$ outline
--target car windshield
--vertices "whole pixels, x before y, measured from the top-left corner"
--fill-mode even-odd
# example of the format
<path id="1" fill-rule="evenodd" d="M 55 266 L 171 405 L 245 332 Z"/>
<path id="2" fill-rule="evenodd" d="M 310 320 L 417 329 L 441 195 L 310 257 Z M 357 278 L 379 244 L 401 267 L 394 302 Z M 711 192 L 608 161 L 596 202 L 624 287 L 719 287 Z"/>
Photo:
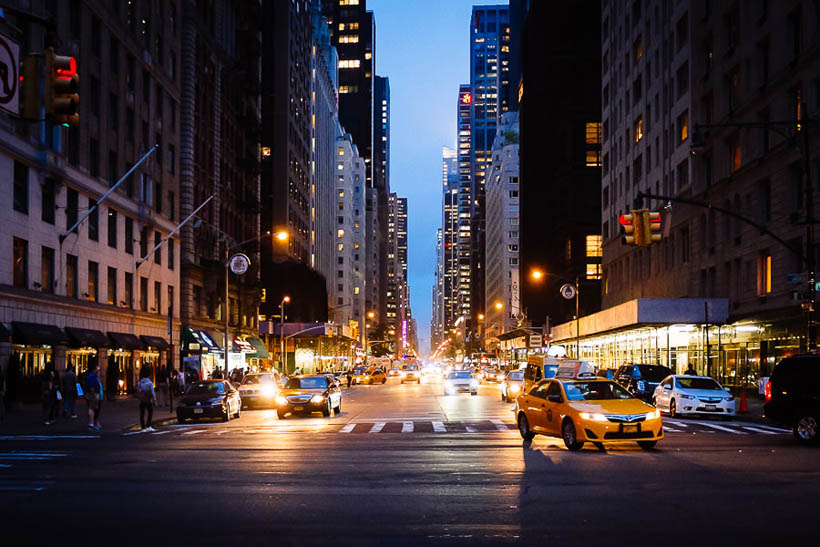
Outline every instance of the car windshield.
<path id="1" fill-rule="evenodd" d="M 293 378 L 289 379 L 284 389 L 326 389 L 327 385 L 327 379 L 324 377 L 304 377 L 302 378 Z"/>
<path id="2" fill-rule="evenodd" d="M 189 394 L 195 395 L 200 394 L 225 394 L 225 385 L 221 382 L 198 382 L 191 385 L 187 392 Z"/>
<path id="3" fill-rule="evenodd" d="M 271 383 L 275 382 L 273 375 L 265 374 L 254 374 L 252 375 L 248 375 L 244 377 L 241 384 L 244 385 L 250 385 L 264 383 Z"/>
<path id="4" fill-rule="evenodd" d="M 658 365 L 638 365 L 638 369 L 640 370 L 640 374 L 642 378 L 651 382 L 659 382 L 661 381 L 672 373 L 670 369 L 666 367 Z"/>
<path id="5" fill-rule="evenodd" d="M 609 400 L 618 399 L 629 399 L 634 397 L 617 384 L 610 381 L 591 381 L 589 382 L 579 382 L 565 383 L 564 387 L 569 401 Z"/>
<path id="6" fill-rule="evenodd" d="M 721 386 L 714 380 L 710 378 L 701 378 L 696 377 L 692 378 L 676 378 L 676 387 L 680 389 L 712 390 L 722 390 Z"/>
<path id="7" fill-rule="evenodd" d="M 522 381 L 523 379 L 523 372 L 519 371 L 512 371 L 514 372 L 510 372 L 507 376 L 507 380 L 510 381 Z"/>
<path id="8" fill-rule="evenodd" d="M 404 370 L 414 371 L 418 370 L 418 366 L 416 365 L 405 365 L 401 368 Z"/>
<path id="9" fill-rule="evenodd" d="M 472 376 L 470 372 L 466 371 L 454 371 L 449 374 L 448 379 L 470 379 Z"/>

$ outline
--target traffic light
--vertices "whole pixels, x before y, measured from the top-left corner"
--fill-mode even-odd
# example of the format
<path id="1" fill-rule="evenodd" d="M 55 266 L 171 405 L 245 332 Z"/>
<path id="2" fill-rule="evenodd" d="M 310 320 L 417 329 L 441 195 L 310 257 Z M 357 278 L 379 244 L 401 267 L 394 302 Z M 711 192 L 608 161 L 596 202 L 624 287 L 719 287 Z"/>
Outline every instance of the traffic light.
<path id="1" fill-rule="evenodd" d="M 636 229 L 635 222 L 635 215 L 630 213 L 631 214 L 621 214 L 619 218 L 619 222 L 621 226 L 621 230 L 622 238 L 621 237 L 622 244 L 629 245 L 637 245 L 635 229 Z"/>
<path id="2" fill-rule="evenodd" d="M 75 57 L 56 55 L 52 47 L 44 51 L 45 63 L 45 107 L 46 115 L 56 122 L 66 126 L 77 126 L 79 122 L 78 108 L 79 104 L 79 75 L 77 74 L 76 61 Z"/>
<path id="3" fill-rule="evenodd" d="M 649 225 L 648 235 L 646 244 L 649 245 L 656 242 L 660 242 L 662 238 L 661 229 L 661 214 L 658 212 L 647 212 L 647 217 Z"/>

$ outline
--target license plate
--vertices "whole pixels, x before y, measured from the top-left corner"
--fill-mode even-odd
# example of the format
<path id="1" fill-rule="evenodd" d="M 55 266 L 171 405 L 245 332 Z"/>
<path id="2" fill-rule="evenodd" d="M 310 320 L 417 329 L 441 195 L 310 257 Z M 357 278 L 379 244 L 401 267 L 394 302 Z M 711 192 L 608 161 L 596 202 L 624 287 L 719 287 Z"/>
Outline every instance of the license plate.
<path id="1" fill-rule="evenodd" d="M 197 408 L 193 410 L 194 415 L 195 414 L 201 414 L 203 413 L 203 409 L 199 408 Z"/>
<path id="2" fill-rule="evenodd" d="M 626 425 L 626 424 L 622 426 L 622 432 L 625 433 L 637 433 L 638 431 L 638 426 L 636 425 Z"/>
<path id="3" fill-rule="evenodd" d="M 294 411 L 303 411 L 304 409 L 304 407 L 302 406 L 295 406 L 294 409 Z"/>
<path id="4" fill-rule="evenodd" d="M 716 405 L 712 404 L 709 404 L 705 405 L 706 410 L 712 410 L 712 411 L 717 409 Z"/>

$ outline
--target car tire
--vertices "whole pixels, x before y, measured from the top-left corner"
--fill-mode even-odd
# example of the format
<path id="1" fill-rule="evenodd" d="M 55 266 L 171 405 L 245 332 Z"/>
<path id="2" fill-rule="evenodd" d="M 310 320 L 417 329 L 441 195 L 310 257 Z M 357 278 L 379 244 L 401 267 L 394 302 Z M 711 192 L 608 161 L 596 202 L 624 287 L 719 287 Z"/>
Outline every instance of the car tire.
<path id="1" fill-rule="evenodd" d="M 795 422 L 793 428 L 793 436 L 801 443 L 807 445 L 812 445 L 817 444 L 820 440 L 818 435 L 820 427 L 817 416 L 811 413 L 801 412 Z"/>
<path id="2" fill-rule="evenodd" d="M 185 418 L 177 417 L 177 423 L 179 424 L 183 424 L 187 421 L 186 420 Z"/>
<path id="3" fill-rule="evenodd" d="M 278 419 L 282 420 L 286 419 L 286 412 L 280 409 L 277 409 L 277 413 Z"/>
<path id="4" fill-rule="evenodd" d="M 418 385 L 420 385 L 421 381 L 421 379 L 418 379 L 417 382 Z"/>
<path id="5" fill-rule="evenodd" d="M 669 403 L 669 416 L 673 418 L 678 417 L 676 409 L 676 403 L 674 399 L 671 399 Z"/>
<path id="6" fill-rule="evenodd" d="M 241 411 L 242 409 L 241 404 L 237 409 L 234 415 L 235 418 L 239 419 L 241 416 Z"/>
<path id="7" fill-rule="evenodd" d="M 384 377 L 381 382 L 383 384 L 385 384 L 387 380 L 387 379 L 388 378 Z"/>
<path id="8" fill-rule="evenodd" d="M 575 427 L 571 420 L 565 419 L 562 425 L 561 432 L 562 430 L 562 438 L 568 450 L 575 451 L 579 450 L 583 447 L 584 443 L 583 441 L 578 441 L 577 438 Z"/>
<path id="9" fill-rule="evenodd" d="M 341 414 L 341 404 L 342 406 L 341 399 L 340 399 L 338 404 L 335 409 L 336 416 L 337 415 Z"/>
<path id="10" fill-rule="evenodd" d="M 328 417 L 331 415 L 332 411 L 331 403 L 329 397 L 328 399 L 325 407 L 322 411 L 322 413 L 324 417 Z"/>
<path id="11" fill-rule="evenodd" d="M 656 445 L 657 444 L 657 440 L 652 440 L 648 441 L 644 440 L 645 441 L 637 441 L 638 444 L 642 449 L 647 450 L 653 449 Z"/>
<path id="12" fill-rule="evenodd" d="M 524 441 L 530 441 L 534 438 L 535 434 L 530 430 L 529 426 L 528 421 L 524 413 L 520 413 L 517 420 L 517 424 L 519 432 L 521 436 Z"/>
<path id="13" fill-rule="evenodd" d="M 221 419 L 224 422 L 229 422 L 231 417 L 229 405 L 225 405 L 227 406 L 223 408 Z"/>

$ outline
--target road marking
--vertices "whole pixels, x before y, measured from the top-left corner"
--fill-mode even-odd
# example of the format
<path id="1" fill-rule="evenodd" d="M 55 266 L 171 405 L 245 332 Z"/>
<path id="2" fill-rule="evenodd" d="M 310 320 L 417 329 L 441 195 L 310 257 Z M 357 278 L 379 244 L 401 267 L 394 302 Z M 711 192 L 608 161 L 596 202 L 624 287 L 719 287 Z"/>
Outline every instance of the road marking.
<path id="1" fill-rule="evenodd" d="M 162 431 L 152 432 L 153 435 L 161 435 L 166 434 L 172 432 L 169 430 L 164 430 Z"/>
<path id="2" fill-rule="evenodd" d="M 45 490 L 49 486 L 54 485 L 56 481 L 38 481 L 33 483 L 11 484 L 0 484 L 0 491 L 33 491 L 37 492 Z"/>
<path id="3" fill-rule="evenodd" d="M 664 432 L 682 432 L 682 430 L 672 428 L 664 426 L 663 428 Z"/>
<path id="4" fill-rule="evenodd" d="M 765 434 L 773 435 L 777 435 L 779 433 L 777 432 L 768 430 L 752 426 L 740 426 L 744 429 L 755 432 Z"/>
<path id="5" fill-rule="evenodd" d="M 466 426 L 466 431 L 470 433 L 474 433 L 478 431 L 474 428 L 470 426 Z"/>
<path id="6" fill-rule="evenodd" d="M 790 429 L 779 428 L 761 424 L 755 424 L 755 428 L 756 427 L 764 429 L 778 433 L 792 433 L 792 430 Z"/>
<path id="7" fill-rule="evenodd" d="M 0 454 L 0 460 L 7 461 L 43 460 L 59 457 L 65 457 L 67 454 L 27 453 L 7 453 L 3 454 Z"/>
<path id="8" fill-rule="evenodd" d="M 379 423 L 374 423 L 369 432 L 370 433 L 378 433 L 383 429 L 386 424 L 385 422 L 377 422 Z"/>
<path id="9" fill-rule="evenodd" d="M 202 429 L 198 430 L 195 430 L 184 432 L 183 431 L 182 435 L 192 435 L 200 433 L 207 431 L 208 430 Z"/>
<path id="10" fill-rule="evenodd" d="M 229 432 L 229 430 L 226 429 L 222 430 L 216 431 L 216 435 L 222 435 Z"/>
<path id="11" fill-rule="evenodd" d="M 669 423 L 671 423 L 678 427 L 679 427 L 685 428 L 689 426 L 687 424 L 676 421 L 670 420 L 665 420 Z"/>
<path id="12" fill-rule="evenodd" d="M 339 432 L 342 433 L 348 433 L 352 432 L 355 428 L 357 424 L 353 423 L 349 423 L 343 427 Z"/>
<path id="13" fill-rule="evenodd" d="M 447 432 L 446 431 L 446 429 L 442 421 L 433 421 L 432 424 L 434 432 L 441 433 Z"/>
<path id="14" fill-rule="evenodd" d="M 715 429 L 721 431 L 727 432 L 729 433 L 742 435 L 746 434 L 745 432 L 718 425 L 705 422 L 693 422 L 695 424 Z"/>
<path id="15" fill-rule="evenodd" d="M 402 428 L 401 432 L 404 433 L 412 433 L 414 430 L 414 422 L 409 421 L 406 421 L 402 423 Z"/>
<path id="16" fill-rule="evenodd" d="M 129 436 L 139 434 L 147 433 L 147 430 L 143 429 L 138 430 L 129 432 L 126 432 L 121 435 L 125 436 Z"/>
<path id="17" fill-rule="evenodd" d="M 495 425 L 496 429 L 500 430 L 505 431 L 509 430 L 508 425 L 497 419 L 491 419 L 490 421 Z"/>

